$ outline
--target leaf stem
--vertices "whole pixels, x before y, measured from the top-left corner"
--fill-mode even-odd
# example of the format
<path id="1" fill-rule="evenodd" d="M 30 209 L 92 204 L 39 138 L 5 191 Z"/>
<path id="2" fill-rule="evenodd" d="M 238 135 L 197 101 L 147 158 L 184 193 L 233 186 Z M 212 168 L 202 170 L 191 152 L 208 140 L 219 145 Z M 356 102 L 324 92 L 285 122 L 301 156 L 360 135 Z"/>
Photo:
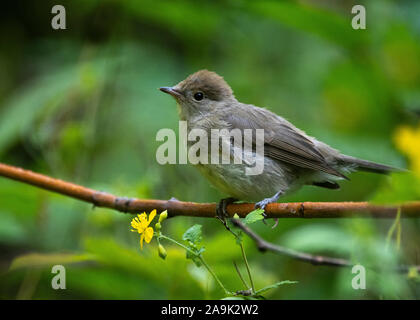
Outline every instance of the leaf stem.
<path id="1" fill-rule="evenodd" d="M 202 256 L 201 254 L 197 254 L 197 253 L 181 243 L 169 237 L 162 235 L 158 237 L 169 241 L 181 247 L 197 257 L 203 265 L 208 271 L 219 285 L 224 291 L 226 295 L 231 295 L 232 293 L 225 288 L 225 287 L 211 268 L 206 262 Z"/>
<path id="2" fill-rule="evenodd" d="M 195 255 L 197 254 L 192 250 L 186 246 L 179 242 L 171 238 L 164 235 L 161 235 L 158 237 L 169 241 L 181 247 L 191 253 Z"/>

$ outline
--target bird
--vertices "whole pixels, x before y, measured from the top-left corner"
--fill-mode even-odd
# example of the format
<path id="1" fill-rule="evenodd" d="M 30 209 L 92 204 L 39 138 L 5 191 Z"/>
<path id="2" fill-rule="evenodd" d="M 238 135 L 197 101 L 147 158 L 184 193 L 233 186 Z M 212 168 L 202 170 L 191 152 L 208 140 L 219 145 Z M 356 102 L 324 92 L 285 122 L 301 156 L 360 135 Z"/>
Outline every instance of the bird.
<path id="1" fill-rule="evenodd" d="M 228 196 L 220 201 L 217 207 L 217 215 L 220 219 L 227 217 L 226 208 L 228 204 L 239 200 L 244 201 L 255 201 L 255 208 L 264 209 L 268 204 L 276 202 L 282 197 L 291 193 L 306 185 L 335 190 L 340 188 L 339 182 L 343 180 L 349 180 L 348 174 L 355 171 L 364 171 L 382 174 L 400 170 L 391 166 L 361 159 L 341 153 L 336 149 L 317 139 L 306 134 L 284 118 L 267 109 L 238 101 L 228 83 L 216 73 L 208 70 L 201 70 L 192 74 L 174 86 L 158 88 L 163 92 L 168 94 L 175 98 L 180 119 L 187 122 L 188 133 L 194 129 L 202 129 L 210 135 L 211 129 L 238 129 L 242 132 L 247 129 L 264 129 L 263 143 L 264 147 L 263 161 L 264 167 L 261 173 L 256 175 L 246 175 L 245 170 L 249 163 L 199 163 L 194 165 L 215 187 Z M 236 148 L 229 136 L 226 141 L 231 147 Z M 250 151 L 255 155 L 255 149 Z"/>

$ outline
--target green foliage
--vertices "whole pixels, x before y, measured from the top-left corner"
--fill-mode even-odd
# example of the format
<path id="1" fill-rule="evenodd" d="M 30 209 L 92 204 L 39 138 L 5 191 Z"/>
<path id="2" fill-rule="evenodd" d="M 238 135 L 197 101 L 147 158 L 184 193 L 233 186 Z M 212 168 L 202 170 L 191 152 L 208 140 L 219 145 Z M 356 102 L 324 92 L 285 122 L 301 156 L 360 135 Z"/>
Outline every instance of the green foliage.
<path id="1" fill-rule="evenodd" d="M 366 34 L 355 34 L 348 26 L 348 19 L 337 13 L 317 7 L 313 5 L 296 5 L 295 3 L 286 1 L 282 2 L 268 0 L 270 1 L 259 1 L 254 3 L 250 6 L 251 10 L 258 14 L 268 17 L 288 26 L 316 34 L 330 41 L 343 46 L 359 45 L 366 41 Z"/>
<path id="2" fill-rule="evenodd" d="M 420 181 L 414 174 L 410 173 L 393 173 L 380 187 L 372 198 L 372 202 L 378 204 L 400 204 L 407 201 L 412 201 L 420 199 Z"/>
<path id="3" fill-rule="evenodd" d="M 13 164 L 114 194 L 130 197 L 183 200 L 201 202 L 217 201 L 224 196 L 216 190 L 190 166 L 156 164 L 156 131 L 163 128 L 177 129 L 178 117 L 174 102 L 158 91 L 157 87 L 175 84 L 193 71 L 204 68 L 216 71 L 225 77 L 239 100 L 267 108 L 283 116 L 308 133 L 351 155 L 404 168 L 407 162 L 392 143 L 396 126 L 419 122 L 412 110 L 419 110 L 420 84 L 420 47 L 419 2 L 364 1 L 369 22 L 366 30 L 352 30 L 351 2 L 238 1 L 158 1 L 74 1 L 66 3 L 68 28 L 64 31 L 45 29 L 52 9 L 49 2 L 29 2 L 26 11 L 34 14 L 23 16 L 19 4 L 10 4 L 10 18 L 0 21 L 5 37 L 1 37 L 0 72 L 0 161 Z M 202 256 L 225 287 L 234 290 L 244 287 L 231 262 L 243 261 L 242 248 L 246 254 L 255 288 L 270 288 L 280 279 L 299 279 L 299 285 L 282 285 L 264 293 L 264 297 L 272 299 L 409 299 L 419 297 L 419 276 L 412 271 L 400 275 L 383 270 L 367 272 L 368 290 L 352 290 L 350 270 L 313 266 L 284 257 L 260 253 L 246 236 L 238 231 L 236 240 L 214 219 L 175 218 L 161 221 L 161 232 L 181 242 L 182 247 L 161 239 L 167 258 L 154 240 L 140 252 L 138 235 L 129 231 L 129 216 L 85 204 L 0 177 L 0 297 L 7 299 L 23 298 L 32 299 L 219 299 L 227 296 L 197 256 Z M 417 263 L 415 256 L 420 241 L 419 222 L 413 219 L 388 220 L 354 219 L 281 219 L 275 230 L 260 223 L 262 211 L 255 210 L 242 220 L 267 240 L 296 250 L 347 258 L 354 262 L 394 267 L 401 263 Z M 370 201 L 381 204 L 420 199 L 419 180 L 411 174 L 394 174 L 388 177 L 365 173 L 351 174 L 351 181 L 340 182 L 341 191 L 333 191 L 308 186 L 280 201 Z M 72 289 L 60 294 L 51 289 L 51 266 L 55 264 L 65 264 Z M 245 261 L 237 267 L 247 282 Z M 19 290 L 28 282 L 33 283 L 34 291 Z M 201 264 L 200 268 L 185 258 L 186 250 L 195 263 Z M 232 296 L 236 299 L 255 299 L 255 296 Z M 201 229 L 205 230 L 205 253 L 203 244 Z"/>
<path id="4" fill-rule="evenodd" d="M 256 209 L 249 213 L 245 218 L 243 222 L 246 224 L 251 224 L 264 219 L 263 212 L 264 214 L 264 210 L 262 209 Z"/>
<path id="5" fill-rule="evenodd" d="M 200 225 L 196 224 L 191 227 L 183 234 L 182 238 L 183 240 L 188 242 L 188 244 L 192 247 L 196 247 L 201 243 L 202 239 L 202 229 L 201 231 L 202 225 Z"/>
<path id="6" fill-rule="evenodd" d="M 187 259 L 191 259 L 195 264 L 199 268 L 202 264 L 202 260 L 198 257 L 205 251 L 205 247 L 201 246 L 202 236 L 202 230 L 201 232 L 202 225 L 198 225 L 196 224 L 188 229 L 183 235 L 182 240 L 187 241 L 189 250 L 186 251 L 186 255 Z"/>
<path id="7" fill-rule="evenodd" d="M 294 281 L 286 280 L 285 281 L 281 281 L 265 287 L 256 291 L 255 294 L 258 295 L 259 295 L 269 290 L 274 289 L 286 284 L 294 284 L 298 283 L 298 281 Z"/>
<path id="8" fill-rule="evenodd" d="M 15 270 L 19 268 L 25 268 L 46 267 L 57 264 L 69 264 L 78 263 L 86 261 L 95 261 L 94 257 L 87 254 L 38 254 L 33 253 L 21 256 L 14 259 L 11 264 L 9 270 L 11 271 Z"/>
<path id="9" fill-rule="evenodd" d="M 320 252 L 320 251 L 332 253 L 339 255 L 344 255 L 349 254 L 354 242 L 351 234 L 347 233 L 341 229 L 337 228 L 337 226 L 332 224 L 320 224 L 316 225 L 308 225 L 295 228 L 282 236 L 282 245 L 299 251 L 310 252 Z"/>

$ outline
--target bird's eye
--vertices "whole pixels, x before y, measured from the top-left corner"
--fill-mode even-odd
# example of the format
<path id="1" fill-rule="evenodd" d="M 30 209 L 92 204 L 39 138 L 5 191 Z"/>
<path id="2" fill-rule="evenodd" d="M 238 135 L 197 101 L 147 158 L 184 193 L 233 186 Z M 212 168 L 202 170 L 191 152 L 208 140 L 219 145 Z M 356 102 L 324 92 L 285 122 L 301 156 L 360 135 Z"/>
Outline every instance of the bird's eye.
<path id="1" fill-rule="evenodd" d="M 197 101 L 201 101 L 204 97 L 204 94 L 201 92 L 196 92 L 194 95 L 194 99 Z"/>

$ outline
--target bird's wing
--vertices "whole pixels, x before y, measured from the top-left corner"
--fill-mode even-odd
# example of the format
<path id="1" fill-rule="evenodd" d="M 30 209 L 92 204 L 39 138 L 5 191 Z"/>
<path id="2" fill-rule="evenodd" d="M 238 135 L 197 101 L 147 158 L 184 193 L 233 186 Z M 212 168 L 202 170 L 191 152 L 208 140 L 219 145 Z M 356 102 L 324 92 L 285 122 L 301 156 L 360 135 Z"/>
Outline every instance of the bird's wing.
<path id="1" fill-rule="evenodd" d="M 309 138 L 297 131 L 292 125 L 285 121 L 281 121 L 276 115 L 264 109 L 253 107 L 255 111 L 259 113 L 261 117 L 254 117 L 255 113 L 247 112 L 240 112 L 240 116 L 235 113 L 230 113 L 225 115 L 224 119 L 232 129 L 237 128 L 241 130 L 248 129 L 264 129 L 264 154 L 272 159 L 288 163 L 298 167 L 320 171 L 346 179 L 348 178 L 331 166 Z M 268 121 L 270 121 L 272 129 L 268 131 L 264 125 Z"/>

